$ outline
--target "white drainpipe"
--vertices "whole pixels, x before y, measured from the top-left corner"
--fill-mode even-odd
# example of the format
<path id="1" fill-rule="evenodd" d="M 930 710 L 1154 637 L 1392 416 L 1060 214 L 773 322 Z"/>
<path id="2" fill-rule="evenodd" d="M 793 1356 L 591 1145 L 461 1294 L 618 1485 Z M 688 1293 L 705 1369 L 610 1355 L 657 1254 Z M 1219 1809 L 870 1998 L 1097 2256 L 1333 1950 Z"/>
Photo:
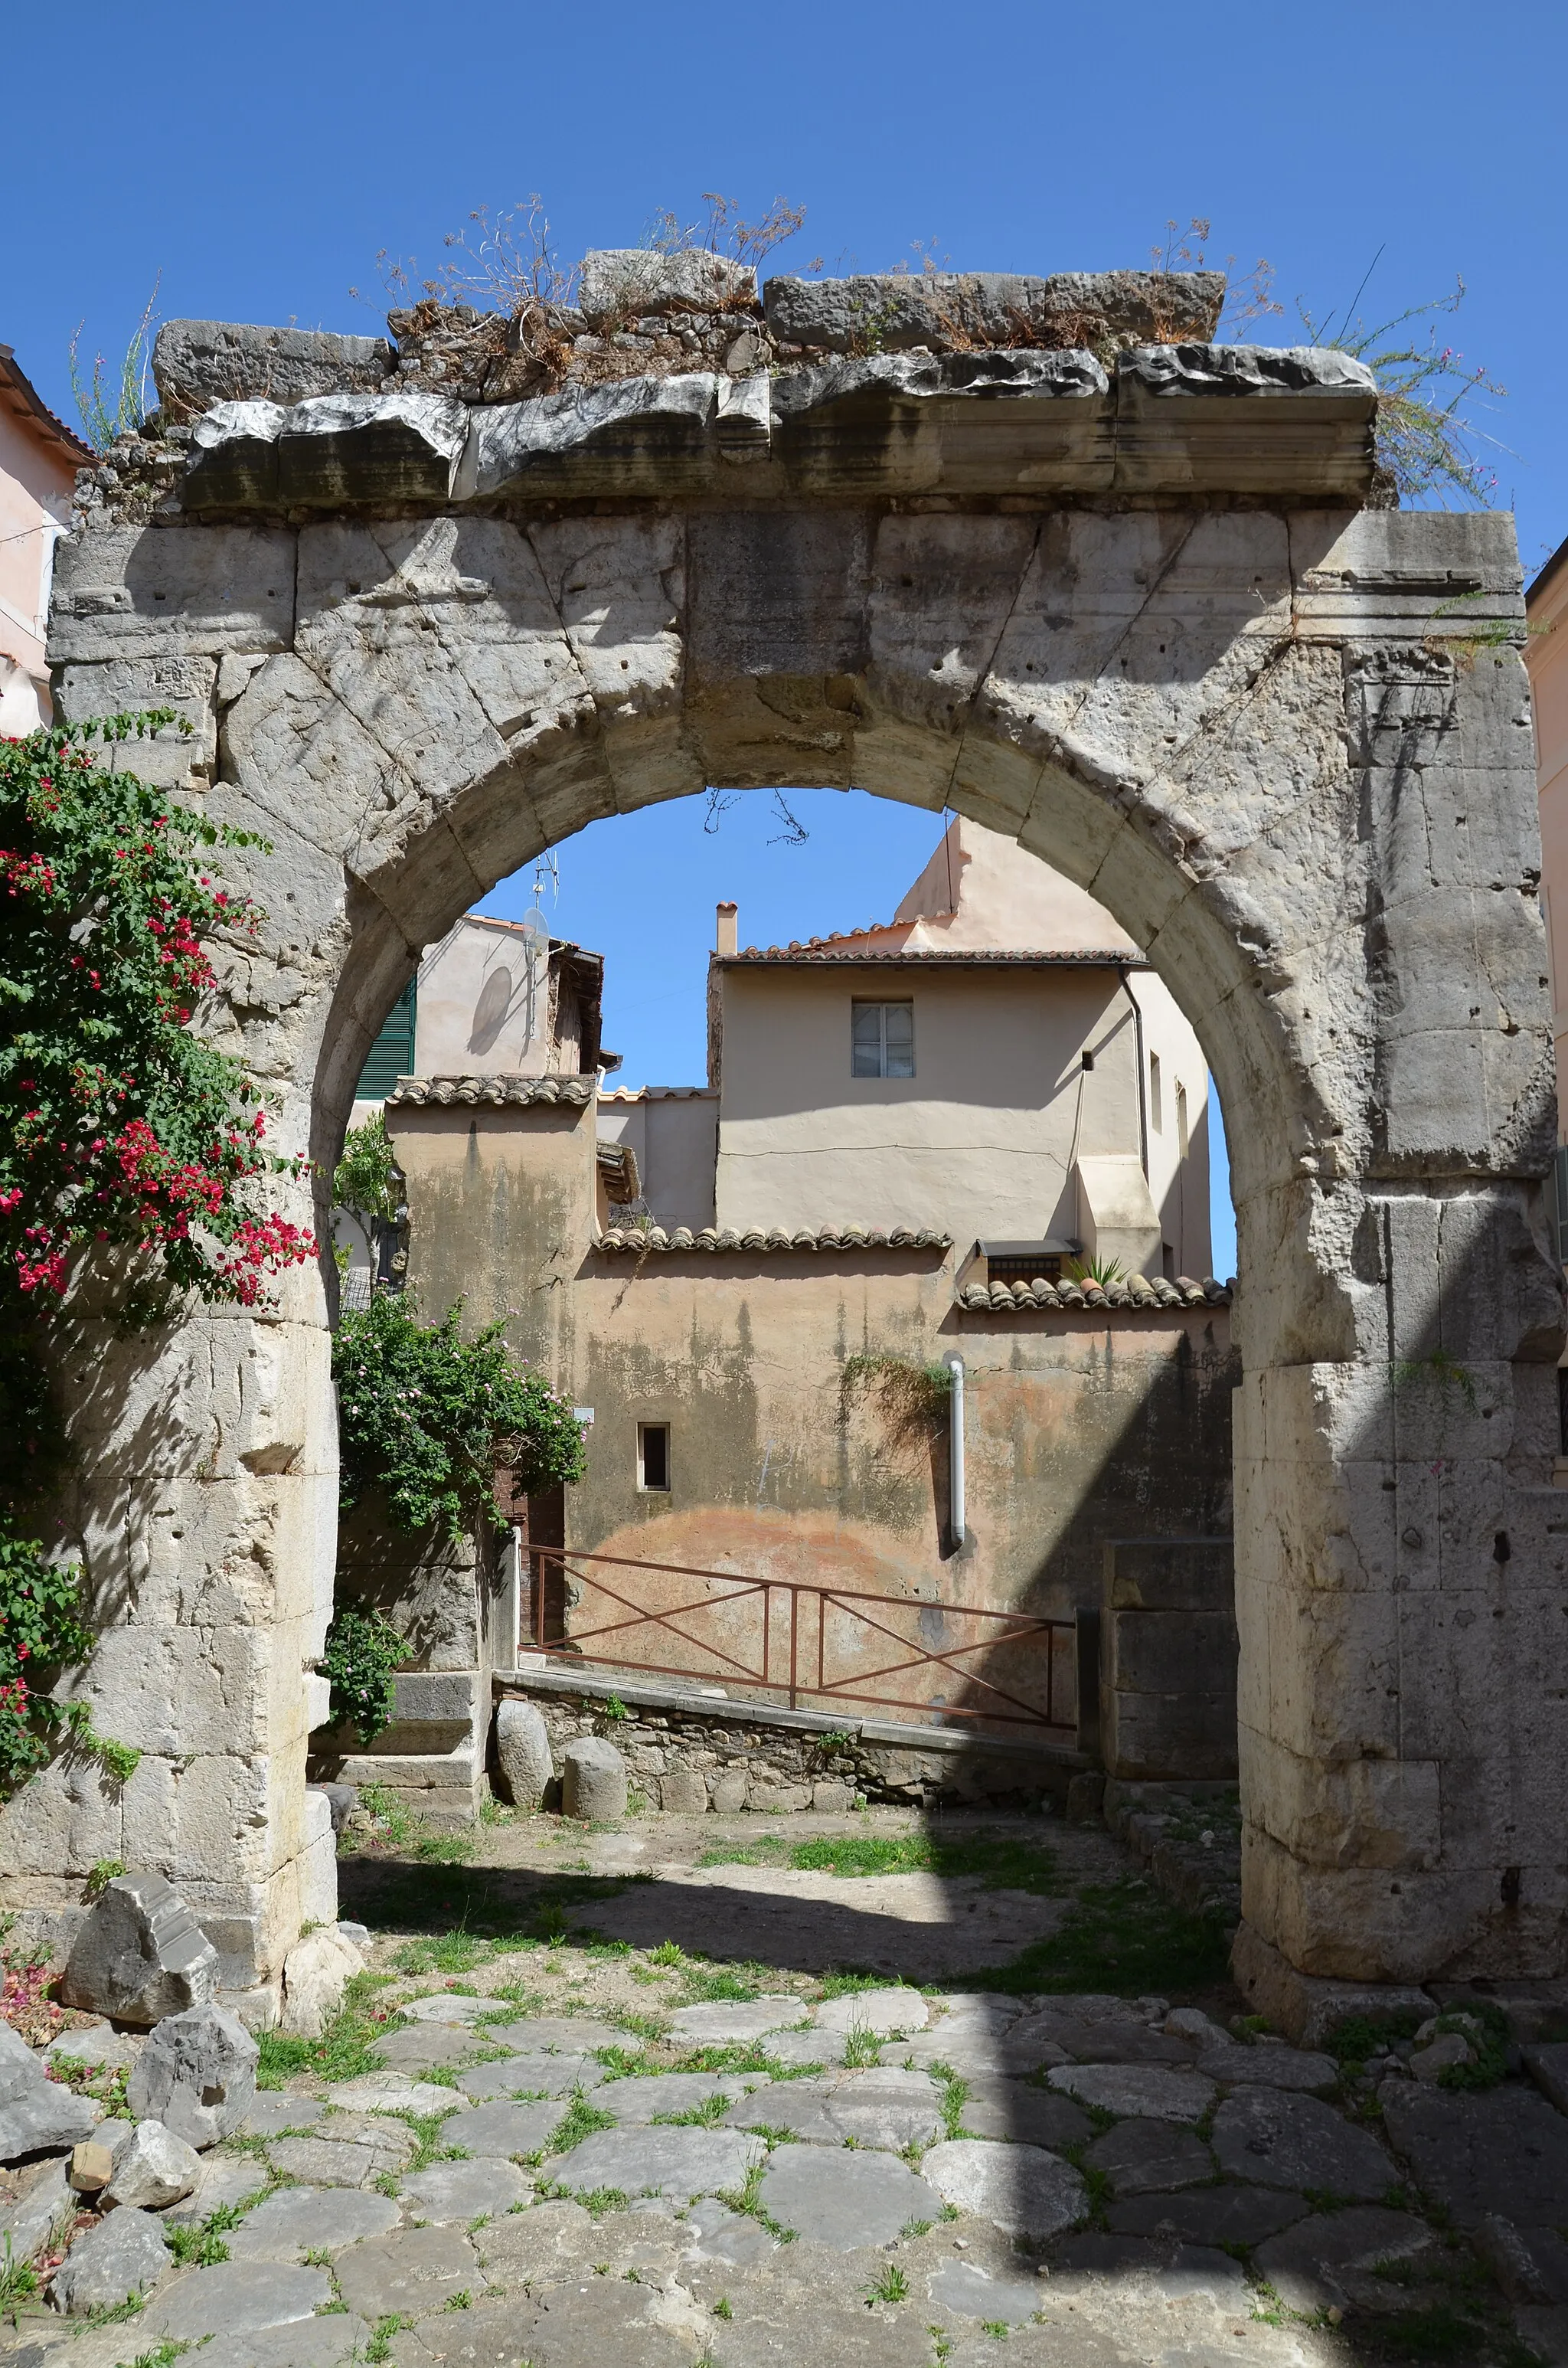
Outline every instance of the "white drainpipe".
<path id="1" fill-rule="evenodd" d="M 962 1547 L 966 1535 L 964 1401 L 965 1367 L 961 1356 L 951 1351 L 944 1360 L 951 1374 L 951 1396 L 949 1418 L 949 1474 L 950 1529 L 955 1550 Z"/>

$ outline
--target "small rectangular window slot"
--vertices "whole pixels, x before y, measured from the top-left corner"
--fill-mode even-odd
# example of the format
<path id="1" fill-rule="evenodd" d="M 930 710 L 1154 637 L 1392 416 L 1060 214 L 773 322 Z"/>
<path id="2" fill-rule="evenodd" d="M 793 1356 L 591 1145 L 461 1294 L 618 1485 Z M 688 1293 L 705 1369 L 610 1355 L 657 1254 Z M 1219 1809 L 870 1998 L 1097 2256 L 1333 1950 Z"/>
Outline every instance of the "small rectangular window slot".
<path id="1" fill-rule="evenodd" d="M 641 1490 L 668 1492 L 670 1488 L 670 1426 L 662 1422 L 638 1425 L 638 1486 Z"/>

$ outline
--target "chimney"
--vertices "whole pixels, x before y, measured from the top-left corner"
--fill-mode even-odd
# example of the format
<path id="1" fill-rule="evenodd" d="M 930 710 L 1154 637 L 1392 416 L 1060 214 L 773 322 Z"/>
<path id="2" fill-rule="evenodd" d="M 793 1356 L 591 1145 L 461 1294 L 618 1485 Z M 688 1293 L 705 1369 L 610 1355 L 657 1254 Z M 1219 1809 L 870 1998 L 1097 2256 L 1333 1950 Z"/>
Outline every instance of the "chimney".
<path id="1" fill-rule="evenodd" d="M 719 956 L 733 956 L 738 951 L 738 905 L 733 902 L 720 902 L 716 907 L 716 931 L 715 951 Z"/>

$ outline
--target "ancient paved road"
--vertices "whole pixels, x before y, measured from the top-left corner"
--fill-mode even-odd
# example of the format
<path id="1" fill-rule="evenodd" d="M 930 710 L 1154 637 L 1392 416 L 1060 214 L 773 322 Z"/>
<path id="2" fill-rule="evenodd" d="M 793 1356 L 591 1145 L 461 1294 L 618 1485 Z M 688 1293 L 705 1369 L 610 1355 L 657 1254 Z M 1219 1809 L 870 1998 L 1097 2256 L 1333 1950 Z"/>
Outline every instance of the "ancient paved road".
<path id="1" fill-rule="evenodd" d="M 1412 2080 L 1398 2052 L 1348 2087 L 1335 2060 L 1226 2025 L 1239 2003 L 1216 1988 L 1194 1999 L 959 1988 L 955 1984 L 1057 1932 L 1081 1885 L 1129 1873 L 1108 1836 L 1047 1828 L 1068 1887 L 1056 1897 L 924 1873 L 860 1877 L 696 1861 L 735 1826 L 693 1825 L 658 1818 L 588 1838 L 540 1818 L 485 1836 L 499 1880 L 563 1896 L 633 1869 L 655 1877 L 573 1909 L 623 1944 L 612 1952 L 556 1927 L 545 1946 L 429 1931 L 455 1871 L 382 1864 L 349 1876 L 388 1918 L 375 1942 L 381 2067 L 333 2082 L 304 2071 L 260 2095 L 242 2138 L 207 2155 L 205 2186 L 171 2215 L 197 2226 L 228 2204 L 208 2266 L 170 2267 L 131 2317 L 95 2327 L 28 2304 L 0 2350 L 29 2368 L 117 2368 L 196 2344 L 204 2368 L 329 2368 L 353 2358 L 468 2368 L 922 2368 L 1006 2361 L 1051 2368 L 1339 2368 L 1384 2360 L 1522 2362 L 1510 2313 L 1465 2236 L 1500 2208 L 1516 2214 L 1517 2323 L 1548 2360 L 1568 2359 L 1568 2283 L 1554 2295 L 1551 2222 L 1568 2218 L 1568 2120 L 1518 2078 L 1471 2097 Z M 823 1977 L 848 1959 L 915 1977 L 844 1990 Z M 1039 1821 L 984 1828 L 1039 1840 Z"/>

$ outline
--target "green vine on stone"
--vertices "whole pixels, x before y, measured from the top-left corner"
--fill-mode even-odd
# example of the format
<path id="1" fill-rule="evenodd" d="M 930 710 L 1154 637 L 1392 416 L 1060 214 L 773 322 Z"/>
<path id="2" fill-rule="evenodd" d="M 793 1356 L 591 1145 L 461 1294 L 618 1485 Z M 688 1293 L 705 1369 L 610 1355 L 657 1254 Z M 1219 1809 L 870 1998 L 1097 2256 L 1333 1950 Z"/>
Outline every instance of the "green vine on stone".
<path id="1" fill-rule="evenodd" d="M 496 1468 L 510 1469 L 514 1497 L 580 1479 L 586 1465 L 582 1432 L 572 1405 L 505 1346 L 503 1323 L 491 1324 L 467 1342 L 460 1336 L 460 1300 L 437 1326 L 420 1325 L 411 1293 L 377 1292 L 367 1308 L 346 1313 L 335 1336 L 333 1362 L 339 1397 L 341 1454 L 340 1505 L 347 1513 L 375 1489 L 381 1491 L 393 1525 L 412 1534 L 437 1527 L 455 1543 L 486 1518 L 494 1522 Z"/>
<path id="2" fill-rule="evenodd" d="M 365 1748 L 392 1721 L 395 1706 L 395 1673 L 408 1656 L 408 1642 L 395 1627 L 378 1614 L 347 1607 L 337 1613 L 329 1630 L 320 1668 L 331 1680 L 331 1724 L 352 1726 Z"/>

